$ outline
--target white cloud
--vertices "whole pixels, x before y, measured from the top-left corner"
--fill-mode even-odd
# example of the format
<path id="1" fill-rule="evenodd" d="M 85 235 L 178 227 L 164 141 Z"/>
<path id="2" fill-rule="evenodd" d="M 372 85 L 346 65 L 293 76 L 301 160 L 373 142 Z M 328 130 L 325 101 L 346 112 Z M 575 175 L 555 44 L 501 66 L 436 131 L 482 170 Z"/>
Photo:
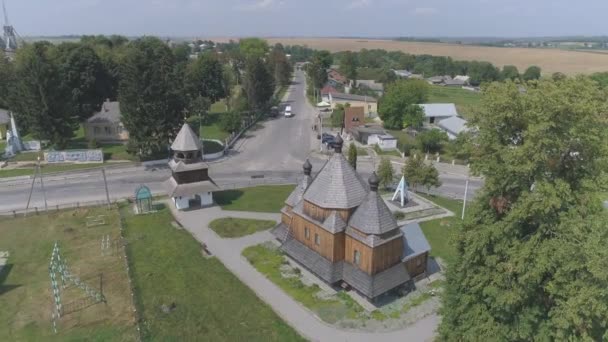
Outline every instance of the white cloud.
<path id="1" fill-rule="evenodd" d="M 435 8 L 429 7 L 416 7 L 418 8 L 414 8 L 411 12 L 411 14 L 418 15 L 432 15 L 437 13 L 439 11 Z"/>
<path id="2" fill-rule="evenodd" d="M 248 3 L 237 5 L 236 8 L 237 10 L 246 11 L 250 11 L 265 10 L 275 8 L 284 4 L 284 1 L 268 0 L 256 0 L 256 1 Z"/>
<path id="3" fill-rule="evenodd" d="M 373 0 L 354 0 L 346 7 L 349 9 L 356 9 L 368 7 L 371 5 L 372 1 Z"/>

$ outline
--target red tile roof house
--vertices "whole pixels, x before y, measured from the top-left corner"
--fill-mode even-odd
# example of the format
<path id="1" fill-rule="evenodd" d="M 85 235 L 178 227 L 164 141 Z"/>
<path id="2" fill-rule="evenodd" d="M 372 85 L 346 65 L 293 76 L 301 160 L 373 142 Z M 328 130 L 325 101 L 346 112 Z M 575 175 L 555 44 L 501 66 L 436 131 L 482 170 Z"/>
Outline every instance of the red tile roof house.
<path id="1" fill-rule="evenodd" d="M 339 84 L 343 86 L 348 84 L 348 79 L 337 71 L 333 69 L 329 69 L 327 73 L 328 73 L 328 81 L 331 85 L 336 86 Z"/>
<path id="2" fill-rule="evenodd" d="M 330 98 L 329 95 L 332 94 L 337 94 L 340 92 L 330 85 L 327 85 L 323 87 L 320 92 L 321 93 L 322 101 L 328 102 L 329 103 L 330 102 Z"/>

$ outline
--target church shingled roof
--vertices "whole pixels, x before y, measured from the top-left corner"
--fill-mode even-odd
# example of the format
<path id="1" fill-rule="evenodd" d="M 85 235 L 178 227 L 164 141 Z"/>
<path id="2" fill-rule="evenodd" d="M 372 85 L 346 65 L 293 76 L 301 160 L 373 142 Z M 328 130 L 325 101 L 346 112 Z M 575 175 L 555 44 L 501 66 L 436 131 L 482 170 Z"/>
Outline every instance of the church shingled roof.
<path id="1" fill-rule="evenodd" d="M 170 148 L 174 151 L 197 151 L 202 150 L 203 146 L 199 138 L 188 124 L 185 122 L 172 144 Z"/>
<path id="2" fill-rule="evenodd" d="M 367 191 L 366 187 L 363 181 L 341 153 L 336 152 L 329 160 L 314 179 L 303 196 L 304 199 L 322 208 L 337 209 L 349 209 L 358 206 L 365 198 Z"/>
<path id="3" fill-rule="evenodd" d="M 378 182 L 377 176 L 373 173 L 369 180 L 371 190 L 369 192 L 359 207 L 355 211 L 349 221 L 350 226 L 365 234 L 382 235 L 395 230 L 398 229 L 398 225 L 390 210 L 384 201 L 377 192 Z"/>

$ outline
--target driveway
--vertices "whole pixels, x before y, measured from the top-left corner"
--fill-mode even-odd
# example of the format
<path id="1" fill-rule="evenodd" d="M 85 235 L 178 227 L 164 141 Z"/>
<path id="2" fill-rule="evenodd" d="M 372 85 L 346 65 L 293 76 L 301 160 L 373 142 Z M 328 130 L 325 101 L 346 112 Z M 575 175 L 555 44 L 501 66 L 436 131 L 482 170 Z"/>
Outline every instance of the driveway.
<path id="1" fill-rule="evenodd" d="M 434 339 L 436 327 L 441 319 L 436 315 L 428 316 L 403 329 L 385 333 L 365 333 L 341 330 L 323 322 L 310 311 L 298 303 L 285 293 L 277 286 L 256 270 L 241 254 L 242 250 L 249 246 L 272 240 L 273 237 L 268 230 L 237 239 L 222 239 L 208 227 L 209 223 L 217 218 L 230 217 L 279 220 L 280 216 L 275 214 L 229 211 L 224 211 L 218 206 L 209 208 L 184 212 L 179 212 L 170 205 L 177 220 L 200 242 L 205 243 L 209 251 L 215 256 L 233 273 L 262 299 L 271 306 L 274 311 L 303 336 L 312 341 L 372 341 L 377 342 L 400 341 L 429 341 Z"/>

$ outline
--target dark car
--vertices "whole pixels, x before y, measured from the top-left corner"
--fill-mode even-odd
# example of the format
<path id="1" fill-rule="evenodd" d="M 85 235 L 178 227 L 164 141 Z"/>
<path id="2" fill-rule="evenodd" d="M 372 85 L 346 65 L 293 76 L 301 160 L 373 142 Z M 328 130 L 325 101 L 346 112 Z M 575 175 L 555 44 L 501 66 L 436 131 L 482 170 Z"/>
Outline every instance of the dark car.
<path id="1" fill-rule="evenodd" d="M 323 135 L 322 133 L 321 139 L 323 144 L 332 143 L 335 141 L 335 137 L 332 135 L 324 133 Z"/>

